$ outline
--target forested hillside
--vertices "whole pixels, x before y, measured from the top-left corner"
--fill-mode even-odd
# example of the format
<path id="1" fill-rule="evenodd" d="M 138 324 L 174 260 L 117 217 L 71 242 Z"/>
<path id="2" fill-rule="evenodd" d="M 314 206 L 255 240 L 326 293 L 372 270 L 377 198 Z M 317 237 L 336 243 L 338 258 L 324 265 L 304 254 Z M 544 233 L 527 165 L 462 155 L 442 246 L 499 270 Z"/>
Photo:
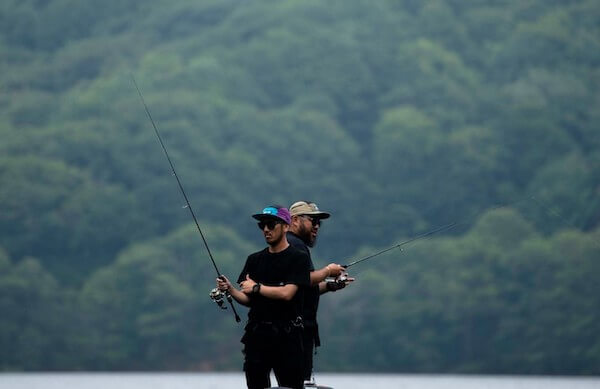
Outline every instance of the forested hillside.
<path id="1" fill-rule="evenodd" d="M 133 82 L 134 76 L 163 138 L 221 271 L 235 278 L 248 254 L 265 244 L 250 215 L 271 203 L 288 204 L 309 198 L 334 215 L 323 224 L 313 256 L 318 267 L 330 262 L 346 263 L 454 221 L 458 226 L 352 267 L 357 282 L 345 290 L 321 299 L 322 347 L 315 361 L 319 371 L 451 372 L 549 374 L 600 374 L 600 21 L 600 4 L 594 0 L 476 0 L 329 0 L 174 0 L 170 1 L 4 0 L 0 5 L 0 370 L 240 370 L 241 328 L 228 311 L 221 311 L 207 298 L 217 276 L 160 147 Z"/>

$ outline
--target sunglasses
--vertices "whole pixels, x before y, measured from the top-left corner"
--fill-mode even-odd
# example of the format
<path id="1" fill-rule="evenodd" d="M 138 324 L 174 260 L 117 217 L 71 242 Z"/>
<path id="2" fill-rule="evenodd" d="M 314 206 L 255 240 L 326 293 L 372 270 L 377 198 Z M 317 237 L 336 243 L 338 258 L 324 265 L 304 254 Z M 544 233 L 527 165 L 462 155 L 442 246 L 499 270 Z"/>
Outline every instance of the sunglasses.
<path id="1" fill-rule="evenodd" d="M 308 215 L 300 215 L 303 217 L 307 219 L 311 222 L 313 226 L 320 226 L 321 224 L 321 219 L 319 218 L 312 217 Z"/>
<path id="2" fill-rule="evenodd" d="M 257 223 L 259 229 L 263 231 L 266 226 L 269 230 L 273 230 L 276 226 L 276 225 L 281 224 L 281 222 L 274 220 L 268 220 L 266 221 L 261 221 Z"/>

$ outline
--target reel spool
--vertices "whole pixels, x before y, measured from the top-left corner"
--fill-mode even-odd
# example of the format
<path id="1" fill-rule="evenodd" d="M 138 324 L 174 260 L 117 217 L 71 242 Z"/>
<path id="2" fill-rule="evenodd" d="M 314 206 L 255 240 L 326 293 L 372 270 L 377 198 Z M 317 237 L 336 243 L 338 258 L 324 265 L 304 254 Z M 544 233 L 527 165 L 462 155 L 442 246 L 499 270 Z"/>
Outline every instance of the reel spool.
<path id="1" fill-rule="evenodd" d="M 331 292 L 334 292 L 338 290 L 342 289 L 346 287 L 346 282 L 348 278 L 348 274 L 344 272 L 340 275 L 334 279 L 329 278 L 326 282 L 327 290 Z"/>
<path id="2" fill-rule="evenodd" d="M 222 291 L 217 288 L 213 288 L 209 294 L 209 297 L 222 309 L 227 309 L 227 305 L 226 307 L 224 303 L 226 297 L 226 293 Z M 230 298 L 229 296 L 228 299 Z"/>

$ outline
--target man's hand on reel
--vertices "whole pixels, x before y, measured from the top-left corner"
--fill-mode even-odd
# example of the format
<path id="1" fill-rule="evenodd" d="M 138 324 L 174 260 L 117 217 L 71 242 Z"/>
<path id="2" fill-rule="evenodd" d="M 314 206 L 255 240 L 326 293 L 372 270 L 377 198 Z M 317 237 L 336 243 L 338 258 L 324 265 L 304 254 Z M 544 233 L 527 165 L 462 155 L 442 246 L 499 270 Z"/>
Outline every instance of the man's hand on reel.
<path id="1" fill-rule="evenodd" d="M 327 291 L 334 292 L 336 291 L 344 288 L 349 284 L 355 280 L 355 278 L 349 277 L 347 272 L 343 272 L 335 278 L 335 279 L 331 281 L 327 281 L 326 286 Z"/>
<path id="2" fill-rule="evenodd" d="M 328 274 L 327 277 L 338 277 L 345 271 L 345 267 L 341 265 L 335 263 L 331 263 L 324 267 L 328 270 Z"/>

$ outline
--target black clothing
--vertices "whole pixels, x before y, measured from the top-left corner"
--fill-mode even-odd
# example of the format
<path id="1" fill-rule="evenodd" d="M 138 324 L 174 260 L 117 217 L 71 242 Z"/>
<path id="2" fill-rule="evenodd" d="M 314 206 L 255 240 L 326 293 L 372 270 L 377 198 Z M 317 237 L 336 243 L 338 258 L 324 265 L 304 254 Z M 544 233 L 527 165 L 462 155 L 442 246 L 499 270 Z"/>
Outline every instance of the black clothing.
<path id="1" fill-rule="evenodd" d="M 315 347 L 320 347 L 320 339 L 318 330 L 317 313 L 320 295 L 318 284 L 305 289 L 302 315 L 304 322 L 303 340 L 304 348 L 304 380 L 311 380 L 313 364 L 313 354 Z M 311 257 L 309 248 L 302 239 L 292 232 L 287 232 L 287 241 L 294 247 L 307 254 L 309 259 L 311 272 L 315 270 Z"/>
<path id="2" fill-rule="evenodd" d="M 281 286 L 292 283 L 299 287 L 291 301 L 270 299 L 261 295 L 251 294 L 248 316 L 248 323 L 245 328 L 245 333 L 241 340 L 244 345 L 244 369 L 249 389 L 270 387 L 269 373 L 272 367 L 280 385 L 295 388 L 302 388 L 302 369 L 297 368 L 303 365 L 302 340 L 302 307 L 304 290 L 310 285 L 310 260 L 307 255 L 291 246 L 278 253 L 270 253 L 267 248 L 249 256 L 238 279 L 238 283 L 246 279 L 246 274 L 253 280 L 267 286 Z"/>
<path id="3" fill-rule="evenodd" d="M 318 285 L 311 286 L 306 290 L 305 290 L 302 316 L 305 322 L 313 322 L 316 326 L 316 320 L 320 294 Z M 307 255 L 311 272 L 315 270 L 311 257 L 310 251 L 307 245 L 303 242 L 301 238 L 291 232 L 287 232 L 287 239 L 291 246 L 303 252 Z"/>
<path id="4" fill-rule="evenodd" d="M 316 353 L 315 349 L 318 338 L 318 327 L 316 326 L 311 328 L 307 326 L 304 330 L 302 334 L 302 341 L 303 351 L 302 349 L 303 359 L 302 363 L 303 369 L 302 374 L 303 380 L 307 381 L 311 381 L 312 377 L 313 367 L 313 353 Z"/>
<path id="5" fill-rule="evenodd" d="M 243 340 L 244 344 L 244 368 L 248 389 L 263 389 L 271 386 L 269 373 L 272 368 L 280 386 L 294 388 L 302 388 L 304 376 L 302 367 L 304 362 L 303 357 L 301 327 L 297 327 L 290 323 L 283 325 L 274 325 L 267 322 L 259 323 L 248 322 Z"/>
<path id="6" fill-rule="evenodd" d="M 290 245 L 289 247 L 278 253 L 269 253 L 268 248 L 250 255 L 247 260 L 237 282 L 239 283 L 245 280 L 247 274 L 253 280 L 267 286 L 282 286 L 288 284 L 297 284 L 300 288 L 291 301 L 270 299 L 260 295 L 250 295 L 251 299 L 248 315 L 249 321 L 280 321 L 293 320 L 302 315 L 303 292 L 310 284 L 310 258 Z"/>

